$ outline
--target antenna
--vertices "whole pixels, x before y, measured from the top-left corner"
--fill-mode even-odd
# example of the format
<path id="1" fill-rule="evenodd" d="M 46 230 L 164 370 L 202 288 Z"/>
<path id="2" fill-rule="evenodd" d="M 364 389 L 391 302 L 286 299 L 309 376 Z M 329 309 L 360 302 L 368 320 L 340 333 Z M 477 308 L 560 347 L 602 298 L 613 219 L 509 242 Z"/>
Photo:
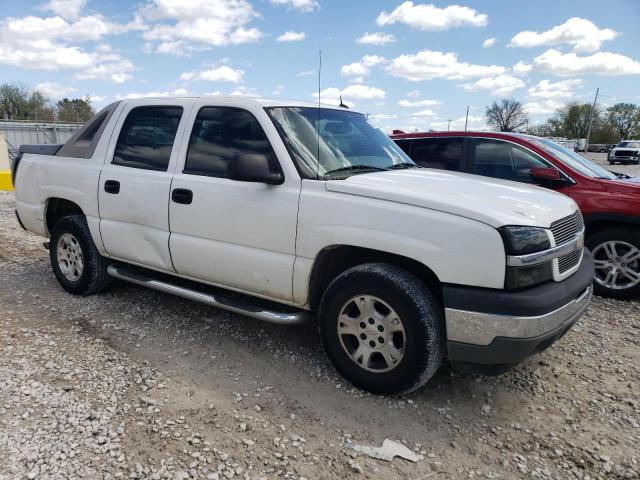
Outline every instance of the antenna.
<path id="1" fill-rule="evenodd" d="M 322 59 L 322 52 L 323 51 L 319 50 L 319 55 L 318 78 L 318 96 L 317 119 L 316 125 L 317 139 L 317 162 L 316 179 L 319 180 L 320 160 L 320 131 L 319 133 L 320 125 L 320 120 L 321 98 L 321 81 Z"/>
<path id="2" fill-rule="evenodd" d="M 345 104 L 343 102 L 341 94 L 340 96 L 340 102 L 339 106 L 340 108 L 344 108 L 348 109 L 349 107 Z"/>

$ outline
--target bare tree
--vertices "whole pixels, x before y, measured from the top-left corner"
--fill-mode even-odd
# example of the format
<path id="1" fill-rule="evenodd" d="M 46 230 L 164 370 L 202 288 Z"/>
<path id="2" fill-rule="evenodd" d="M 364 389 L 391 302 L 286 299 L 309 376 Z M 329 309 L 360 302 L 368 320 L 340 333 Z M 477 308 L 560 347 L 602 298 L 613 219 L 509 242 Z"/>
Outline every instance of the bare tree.
<path id="1" fill-rule="evenodd" d="M 520 128 L 526 125 L 528 121 L 528 115 L 521 102 L 514 99 L 509 99 L 505 98 L 498 101 L 494 101 L 491 105 L 487 107 L 485 115 L 489 126 L 498 131 L 510 132 Z"/>

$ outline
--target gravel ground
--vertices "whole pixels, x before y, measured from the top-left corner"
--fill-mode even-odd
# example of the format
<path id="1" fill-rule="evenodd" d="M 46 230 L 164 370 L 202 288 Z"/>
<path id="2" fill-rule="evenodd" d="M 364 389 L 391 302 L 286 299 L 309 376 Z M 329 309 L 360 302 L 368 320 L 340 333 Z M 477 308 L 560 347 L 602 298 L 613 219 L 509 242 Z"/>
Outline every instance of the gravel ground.
<path id="1" fill-rule="evenodd" d="M 13 195 L 0 191 L 0 479 L 31 478 L 301 479 L 554 478 L 638 478 L 640 470 L 640 303 L 596 299 L 583 318 L 558 344 L 501 377 L 485 377 L 451 372 L 446 366 L 423 390 L 405 397 L 374 396 L 354 389 L 338 377 L 324 356 L 312 326 L 286 327 L 269 325 L 131 285 L 118 284 L 105 295 L 78 298 L 65 293 L 54 280 L 41 239 L 21 230 L 13 217 Z M 385 438 L 396 439 L 425 457 L 416 464 L 397 458 L 391 463 L 373 459 L 348 449 L 348 443 L 380 446 Z"/>

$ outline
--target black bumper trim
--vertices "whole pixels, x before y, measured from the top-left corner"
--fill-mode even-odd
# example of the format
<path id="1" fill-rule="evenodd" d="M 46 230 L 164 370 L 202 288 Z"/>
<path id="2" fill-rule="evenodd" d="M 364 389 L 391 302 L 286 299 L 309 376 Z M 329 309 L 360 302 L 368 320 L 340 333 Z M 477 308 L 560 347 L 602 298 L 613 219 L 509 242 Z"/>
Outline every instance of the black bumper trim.
<path id="1" fill-rule="evenodd" d="M 562 337 L 569 331 L 578 318 L 578 317 L 552 331 L 537 337 L 529 338 L 516 338 L 498 337 L 489 346 L 483 346 L 454 342 L 447 342 L 449 359 L 454 367 L 485 373 L 501 373 L 531 356 L 545 350 Z M 488 370 L 488 368 L 497 370 L 495 372 Z"/>
<path id="2" fill-rule="evenodd" d="M 468 311 L 523 317 L 544 315 L 555 310 L 572 301 L 579 295 L 593 282 L 594 272 L 593 258 L 586 248 L 580 267 L 574 274 L 561 282 L 550 282 L 521 291 L 509 291 L 447 284 L 443 285 L 443 301 L 446 308 Z"/>

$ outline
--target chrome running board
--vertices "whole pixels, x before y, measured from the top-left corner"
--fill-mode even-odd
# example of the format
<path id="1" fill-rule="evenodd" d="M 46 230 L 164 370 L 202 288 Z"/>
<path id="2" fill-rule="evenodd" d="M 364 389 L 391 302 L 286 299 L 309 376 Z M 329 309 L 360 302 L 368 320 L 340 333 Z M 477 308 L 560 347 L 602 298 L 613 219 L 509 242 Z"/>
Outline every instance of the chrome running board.
<path id="1" fill-rule="evenodd" d="M 260 306 L 231 299 L 208 293 L 201 292 L 152 278 L 139 273 L 131 271 L 120 265 L 111 264 L 107 269 L 107 273 L 115 278 L 194 301 L 271 323 L 286 325 L 292 325 L 304 323 L 309 319 L 309 313 L 305 311 L 283 312 L 267 309 Z"/>

